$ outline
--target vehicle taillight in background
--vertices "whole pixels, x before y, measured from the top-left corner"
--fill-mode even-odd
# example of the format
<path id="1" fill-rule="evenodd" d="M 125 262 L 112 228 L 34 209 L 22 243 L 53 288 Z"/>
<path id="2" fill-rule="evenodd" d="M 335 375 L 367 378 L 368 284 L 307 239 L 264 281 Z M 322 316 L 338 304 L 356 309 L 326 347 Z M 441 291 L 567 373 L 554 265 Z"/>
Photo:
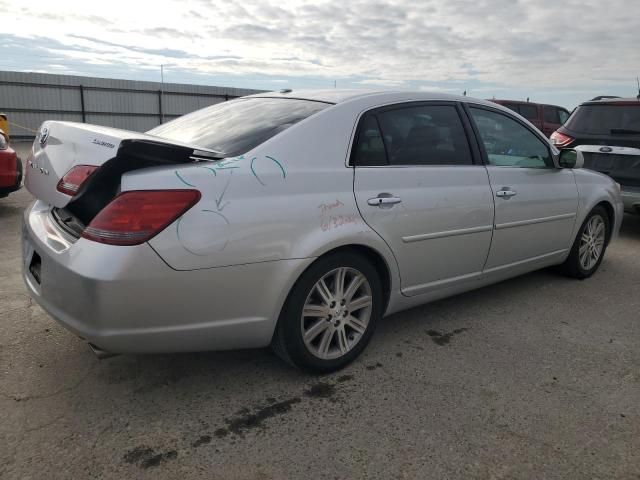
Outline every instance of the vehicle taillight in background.
<path id="1" fill-rule="evenodd" d="M 561 148 L 570 144 L 574 139 L 574 138 L 568 135 L 555 131 L 550 137 L 550 139 L 556 147 Z"/>
<path id="2" fill-rule="evenodd" d="M 151 190 L 129 191 L 122 193 L 116 197 L 96 215 L 82 233 L 82 237 L 97 242 L 113 245 L 135 245 L 144 243 L 163 230 L 199 201 L 202 194 L 196 190 L 184 189 L 182 190 Z"/>
<path id="3" fill-rule="evenodd" d="M 60 180 L 57 185 L 57 190 L 68 195 L 73 196 L 76 194 L 80 187 L 98 167 L 97 166 L 83 165 L 77 165 L 67 172 Z"/>

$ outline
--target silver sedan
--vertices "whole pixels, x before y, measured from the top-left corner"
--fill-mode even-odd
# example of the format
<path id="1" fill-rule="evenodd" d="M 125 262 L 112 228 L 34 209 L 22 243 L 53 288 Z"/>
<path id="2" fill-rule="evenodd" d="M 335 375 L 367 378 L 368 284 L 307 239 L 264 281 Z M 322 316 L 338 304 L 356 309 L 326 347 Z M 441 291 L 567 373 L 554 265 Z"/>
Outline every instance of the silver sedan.
<path id="1" fill-rule="evenodd" d="M 145 134 L 77 123 L 49 121 L 42 125 L 27 163 L 26 186 L 37 199 L 25 212 L 23 226 L 24 280 L 31 296 L 61 324 L 87 341 L 97 354 L 171 352 L 272 346 L 281 357 L 302 369 L 319 372 L 335 371 L 355 359 L 365 348 L 382 316 L 552 265 L 575 278 L 588 278 L 598 269 L 610 240 L 618 233 L 623 213 L 619 186 L 604 175 L 581 169 L 582 152 L 569 150 L 559 153 L 538 130 L 517 114 L 495 104 L 465 97 L 412 92 L 314 91 L 283 91 L 220 103 L 159 126 Z"/>

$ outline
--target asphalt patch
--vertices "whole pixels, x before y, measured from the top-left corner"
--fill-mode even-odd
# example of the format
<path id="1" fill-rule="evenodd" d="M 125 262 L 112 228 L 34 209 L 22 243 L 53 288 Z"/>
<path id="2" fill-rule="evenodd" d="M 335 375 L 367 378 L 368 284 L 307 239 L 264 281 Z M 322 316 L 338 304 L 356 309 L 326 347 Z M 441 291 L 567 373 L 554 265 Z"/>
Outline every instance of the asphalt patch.
<path id="1" fill-rule="evenodd" d="M 302 402 L 300 398 L 295 397 L 290 399 L 275 403 L 259 408 L 253 414 L 247 409 L 241 409 L 241 412 L 247 412 L 226 420 L 227 427 L 218 429 L 213 433 L 216 437 L 221 438 L 225 436 L 229 433 L 233 433 L 237 435 L 243 435 L 246 431 L 258 428 L 264 429 L 263 421 L 272 417 L 285 414 L 291 411 L 292 405 Z"/>
<path id="2" fill-rule="evenodd" d="M 435 343 L 441 346 L 449 345 L 451 339 L 453 336 L 464 332 L 468 330 L 468 328 L 459 328 L 447 333 L 442 333 L 436 330 L 428 330 L 427 333 Z"/>
<path id="3" fill-rule="evenodd" d="M 316 398 L 327 398 L 333 396 L 335 393 L 335 385 L 327 383 L 321 382 L 311 386 L 309 389 L 304 392 L 305 396 Z"/>
<path id="4" fill-rule="evenodd" d="M 144 446 L 139 446 L 125 453 L 124 458 L 123 456 L 124 461 L 130 464 L 136 464 L 141 468 L 146 469 L 158 466 L 165 461 L 176 459 L 178 455 L 176 450 L 170 450 L 166 452 L 157 453 L 154 449 Z"/>
<path id="5" fill-rule="evenodd" d="M 202 445 L 207 444 L 211 442 L 212 438 L 210 435 L 203 435 L 193 443 L 192 446 L 196 448 L 201 446 Z"/>

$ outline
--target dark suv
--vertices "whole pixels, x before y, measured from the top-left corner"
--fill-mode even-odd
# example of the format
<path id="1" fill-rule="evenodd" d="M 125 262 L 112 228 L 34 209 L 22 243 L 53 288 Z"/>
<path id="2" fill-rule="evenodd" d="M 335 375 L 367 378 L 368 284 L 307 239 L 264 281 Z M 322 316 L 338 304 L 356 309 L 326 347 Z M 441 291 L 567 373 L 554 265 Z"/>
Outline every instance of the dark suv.
<path id="1" fill-rule="evenodd" d="M 555 105 L 541 104 L 530 102 L 507 100 L 502 100 L 492 99 L 491 101 L 506 107 L 518 113 L 534 125 L 548 137 L 566 121 L 570 114 L 565 108 Z"/>
<path id="2" fill-rule="evenodd" d="M 559 148 L 573 148 L 581 146 L 585 161 L 585 167 L 608 175 L 620 184 L 626 212 L 640 214 L 640 95 L 639 98 L 616 98 L 585 102 L 576 108 L 564 125 L 551 135 L 552 142 Z"/>

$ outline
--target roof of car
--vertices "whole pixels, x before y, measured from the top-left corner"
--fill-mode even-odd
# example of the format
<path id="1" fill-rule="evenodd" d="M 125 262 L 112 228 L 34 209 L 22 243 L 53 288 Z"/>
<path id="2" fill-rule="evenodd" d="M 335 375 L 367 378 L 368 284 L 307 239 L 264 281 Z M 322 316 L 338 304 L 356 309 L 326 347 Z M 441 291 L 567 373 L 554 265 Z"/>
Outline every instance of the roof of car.
<path id="1" fill-rule="evenodd" d="M 484 100 L 470 97 L 434 92 L 391 90 L 346 89 L 328 89 L 318 90 L 296 89 L 286 89 L 279 91 L 259 93 L 251 96 L 252 97 L 291 98 L 324 102 L 336 104 L 364 97 L 375 97 L 376 100 L 402 101 L 413 100 L 419 101 L 425 100 L 464 101 L 491 105 L 491 103 Z"/>
<path id="2" fill-rule="evenodd" d="M 522 104 L 526 105 L 539 106 L 537 105 L 546 106 L 560 108 L 566 111 L 566 108 L 558 105 L 534 102 L 523 100 L 516 100 L 496 99 L 490 99 L 489 101 L 500 104 L 506 103 L 517 104 L 522 105 Z"/>
<path id="3" fill-rule="evenodd" d="M 635 105 L 640 105 L 640 95 L 637 97 L 628 97 L 624 98 L 620 97 L 616 98 L 605 98 L 598 100 L 592 100 L 584 102 L 581 105 Z"/>

